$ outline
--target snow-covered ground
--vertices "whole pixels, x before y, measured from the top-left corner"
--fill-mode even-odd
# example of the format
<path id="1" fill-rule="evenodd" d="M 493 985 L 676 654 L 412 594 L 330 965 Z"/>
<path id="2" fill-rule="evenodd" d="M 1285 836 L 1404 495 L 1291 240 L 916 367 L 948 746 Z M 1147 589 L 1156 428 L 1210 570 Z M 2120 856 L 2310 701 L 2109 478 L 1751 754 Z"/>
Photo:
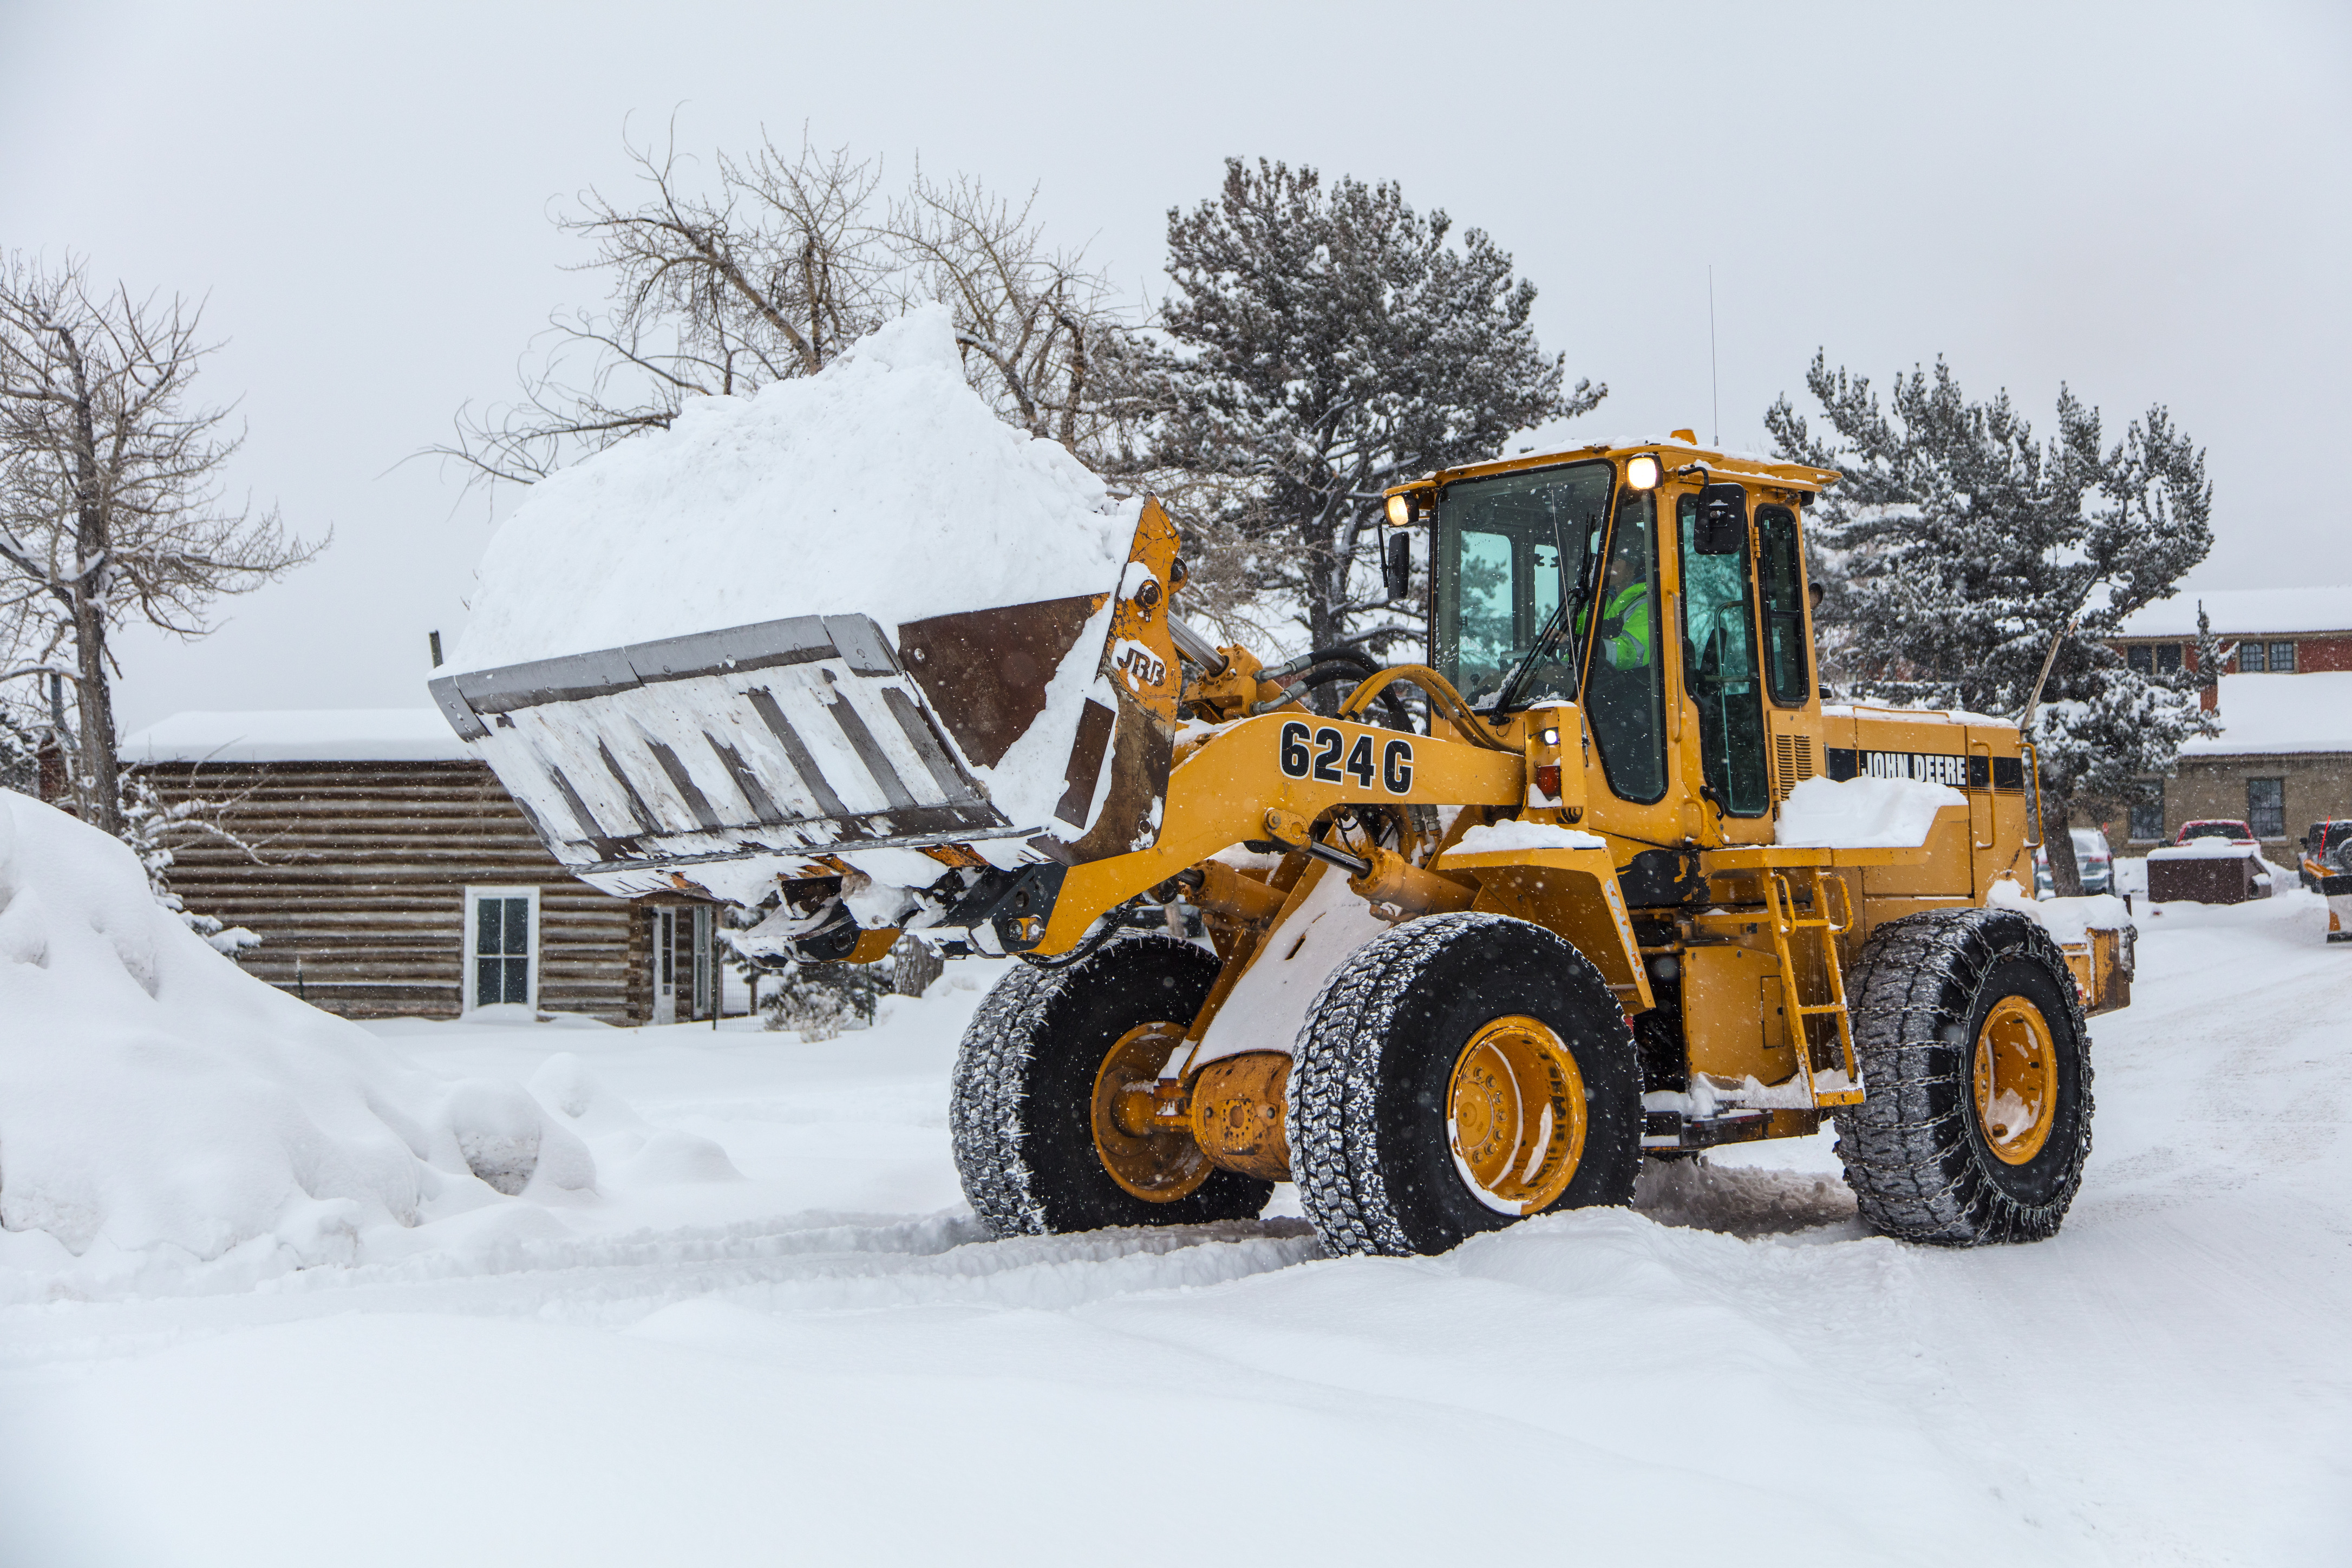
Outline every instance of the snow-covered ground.
<path id="1" fill-rule="evenodd" d="M 2096 1024 L 2097 1148 L 2070 1224 L 2048 1244 L 1966 1253 L 1908 1248 L 1861 1232 L 1825 1138 L 1736 1152 L 1645 1184 L 1641 1209 L 1549 1217 L 1431 1260 L 1320 1260 L 1302 1223 L 988 1243 L 961 1205 L 944 1122 L 953 1043 L 994 968 L 958 963 L 928 999 L 891 1003 L 877 1028 L 815 1044 L 748 1028 L 384 1026 L 383 1044 L 434 1074 L 530 1085 L 572 1117 L 600 1171 L 599 1190 L 493 1202 L 415 1226 L 407 1253 L 252 1277 L 220 1260 L 141 1296 L 0 1279 L 0 1563 L 34 1565 L 967 1563 L 1717 1560 L 1751 1563 L 2338 1563 L 2352 1560 L 2352 950 L 2325 945 L 2319 900 L 2294 891 L 2239 908 L 2143 910 L 2137 1005 Z"/>

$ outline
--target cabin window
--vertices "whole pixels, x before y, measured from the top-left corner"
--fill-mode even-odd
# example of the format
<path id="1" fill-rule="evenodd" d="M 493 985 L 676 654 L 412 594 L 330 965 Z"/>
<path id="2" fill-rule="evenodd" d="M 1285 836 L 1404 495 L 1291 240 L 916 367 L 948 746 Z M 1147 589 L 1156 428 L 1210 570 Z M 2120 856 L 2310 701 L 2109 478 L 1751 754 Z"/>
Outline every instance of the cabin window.
<path id="1" fill-rule="evenodd" d="M 1766 664 L 1771 697 L 1783 706 L 1802 706 L 1812 694 L 1809 642 L 1807 638 L 1799 529 L 1795 514 L 1782 506 L 1759 508 L 1755 523 L 1759 545 Z"/>
<path id="2" fill-rule="evenodd" d="M 467 891 L 467 909 L 466 963 L 468 1009 L 500 1005 L 536 1005 L 539 896 L 533 888 L 469 888 Z"/>

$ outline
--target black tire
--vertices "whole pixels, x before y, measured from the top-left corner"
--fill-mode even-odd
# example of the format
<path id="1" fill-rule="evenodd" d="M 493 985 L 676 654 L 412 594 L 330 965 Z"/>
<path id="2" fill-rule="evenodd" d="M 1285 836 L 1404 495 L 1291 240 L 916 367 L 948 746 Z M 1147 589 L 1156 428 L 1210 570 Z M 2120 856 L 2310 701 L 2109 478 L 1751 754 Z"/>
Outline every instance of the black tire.
<path id="1" fill-rule="evenodd" d="M 1156 1022 L 1190 1023 L 1209 994 L 1221 967 L 1213 953 L 1162 936 L 1116 941 L 1075 965 L 1053 971 L 1019 963 L 990 992 L 964 1035 L 953 1078 L 950 1121 L 956 1162 L 968 1201 L 993 1237 L 1060 1234 L 1109 1227 L 1193 1224 L 1255 1216 L 1269 1199 L 1273 1184 L 1220 1169 L 1181 1199 L 1157 1203 L 1135 1196 L 1114 1181 L 1096 1150 L 1090 1117 L 1095 1079 L 1113 1045 L 1138 1026 Z"/>
<path id="2" fill-rule="evenodd" d="M 1931 1245 L 1967 1246 L 2041 1240 L 2057 1233 L 2076 1192 L 2091 1144 L 2093 1098 L 2088 1032 L 2078 993 L 2059 948 L 2040 926 L 2015 910 L 1967 909 L 1920 913 L 1889 922 L 1874 931 L 1853 977 L 1852 1026 L 1867 1098 L 1837 1116 L 1838 1151 L 1864 1222 L 1888 1237 Z M 1977 1039 L 1991 1007 L 2011 994 L 2032 1002 L 2050 1029 L 2057 1072 L 2054 1119 L 2040 1152 L 2025 1164 L 2009 1164 L 1995 1156 L 1979 1122 L 1972 1084 Z"/>
<path id="3" fill-rule="evenodd" d="M 1459 1171 L 1447 1129 L 1447 1089 L 1456 1061 L 1475 1033 L 1491 1019 L 1519 1013 L 1543 1021 L 1568 1046 L 1585 1085 L 1588 1120 L 1582 1156 L 1565 1191 L 1544 1212 L 1629 1203 L 1641 1165 L 1641 1073 L 1633 1035 L 1612 993 L 1592 963 L 1554 933 L 1530 922 L 1495 914 L 1457 912 L 1409 921 L 1363 945 L 1332 974 L 1301 1029 L 1288 1093 L 1293 1172 L 1307 1215 L 1329 1254 L 1434 1255 L 1514 1220 L 1482 1203 Z"/>

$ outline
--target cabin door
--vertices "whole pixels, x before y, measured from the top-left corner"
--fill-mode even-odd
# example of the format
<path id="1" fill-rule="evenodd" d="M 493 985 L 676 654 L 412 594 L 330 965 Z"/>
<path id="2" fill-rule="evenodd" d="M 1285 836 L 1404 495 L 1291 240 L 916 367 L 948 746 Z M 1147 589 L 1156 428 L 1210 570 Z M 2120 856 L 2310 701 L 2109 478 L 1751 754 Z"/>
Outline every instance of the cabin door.
<path id="1" fill-rule="evenodd" d="M 654 924 L 651 958 L 653 966 L 653 1005 L 650 1022 L 659 1026 L 677 1022 L 677 910 L 662 908 L 649 912 Z"/>

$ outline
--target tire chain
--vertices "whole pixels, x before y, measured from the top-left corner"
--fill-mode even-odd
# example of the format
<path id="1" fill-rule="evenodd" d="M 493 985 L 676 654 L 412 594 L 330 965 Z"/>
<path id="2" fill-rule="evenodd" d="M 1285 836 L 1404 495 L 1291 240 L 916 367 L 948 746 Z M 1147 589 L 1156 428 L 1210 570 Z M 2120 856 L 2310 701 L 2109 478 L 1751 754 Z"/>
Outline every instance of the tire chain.
<path id="1" fill-rule="evenodd" d="M 967 1198 L 992 1236 L 1001 1238 L 1047 1233 L 1043 1208 L 1028 1189 L 1028 1172 L 1016 1156 L 1021 1135 L 1010 1093 L 1046 1006 L 1073 973 L 1016 965 L 998 982 L 975 1013 L 961 1039 L 953 1077 L 949 1117 L 954 1157 Z"/>
<path id="2" fill-rule="evenodd" d="M 1428 962 L 1458 941 L 1474 940 L 1486 928 L 1509 921 L 1509 917 L 1480 912 L 1458 912 L 1416 919 L 1365 943 L 1333 973 L 1311 1004 L 1296 1044 L 1289 1094 L 1294 1174 L 1303 1206 L 1328 1254 L 1412 1256 L 1415 1251 L 1393 1215 L 1381 1167 L 1375 1116 L 1381 1042 L 1394 1021 L 1396 1010 Z"/>
<path id="3" fill-rule="evenodd" d="M 950 1122 L 954 1158 L 968 1201 L 991 1234 L 999 1238 L 1053 1234 L 1043 1203 L 1032 1187 L 1030 1168 L 1021 1157 L 1020 1087 L 1032 1055 L 1032 1043 L 1046 1024 L 1048 1012 L 1065 996 L 1095 982 L 1095 961 L 1128 942 L 1170 940 L 1147 936 L 1122 936 L 1101 945 L 1085 960 L 1059 969 L 1020 963 L 997 983 L 974 1016 L 962 1038 L 951 1083 Z"/>
<path id="4" fill-rule="evenodd" d="M 1926 912 L 1886 923 L 1874 932 L 1857 966 L 1853 993 L 1857 1001 L 1851 1026 L 1867 1093 L 1862 1104 L 1836 1114 L 1837 1149 L 1865 1222 L 1882 1234 L 1939 1246 L 2032 1240 L 2053 1234 L 2075 1194 L 2091 1142 L 2093 1075 L 2086 1020 L 2062 952 L 2041 926 L 2017 911 L 1978 909 Z M 1944 1171 L 1953 1122 L 1965 1123 L 1973 1095 L 1973 1050 L 1963 1036 L 1988 974 L 2011 956 L 2029 958 L 2052 971 L 2075 1038 L 2082 1041 L 2078 1142 L 2062 1186 L 2047 1202 L 2029 1205 L 1999 1190 L 1969 1160 L 1956 1175 Z M 1935 1114 L 1930 1100 L 1943 1090 L 1953 1090 L 1951 1110 Z"/>

